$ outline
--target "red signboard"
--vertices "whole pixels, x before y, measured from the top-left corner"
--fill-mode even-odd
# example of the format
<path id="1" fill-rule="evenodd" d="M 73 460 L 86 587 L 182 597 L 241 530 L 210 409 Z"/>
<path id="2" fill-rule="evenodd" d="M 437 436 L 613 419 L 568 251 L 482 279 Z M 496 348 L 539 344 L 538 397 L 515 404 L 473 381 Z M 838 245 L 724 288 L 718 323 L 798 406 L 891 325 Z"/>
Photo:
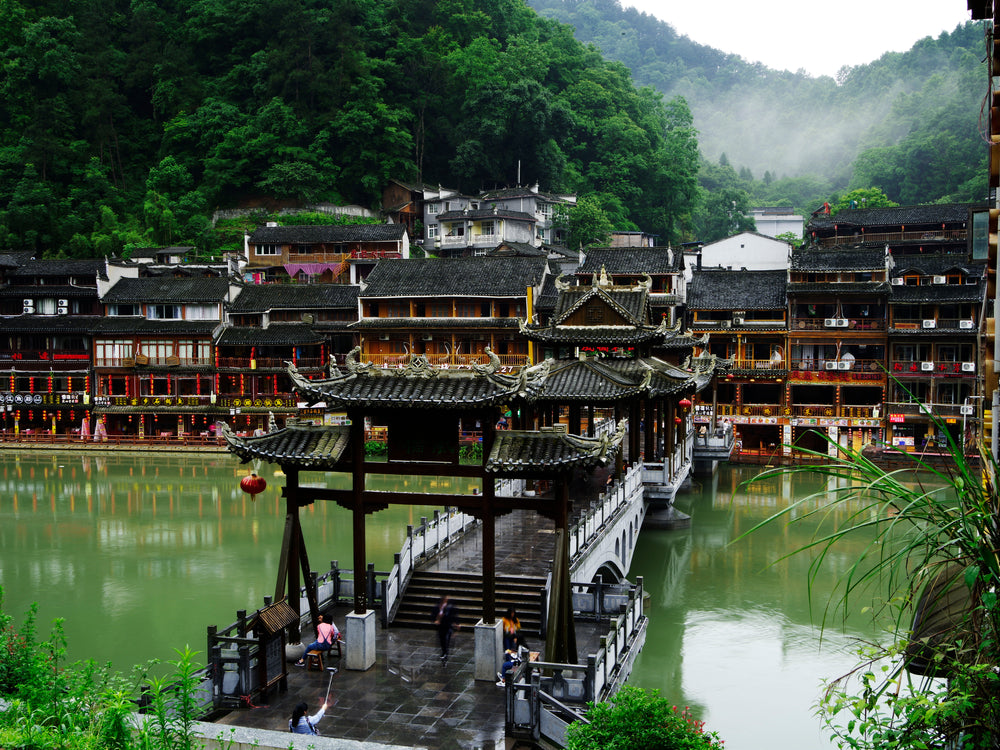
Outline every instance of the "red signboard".
<path id="1" fill-rule="evenodd" d="M 903 423 L 905 420 L 905 415 L 901 414 L 894 414 L 890 413 L 888 419 L 890 423 Z"/>

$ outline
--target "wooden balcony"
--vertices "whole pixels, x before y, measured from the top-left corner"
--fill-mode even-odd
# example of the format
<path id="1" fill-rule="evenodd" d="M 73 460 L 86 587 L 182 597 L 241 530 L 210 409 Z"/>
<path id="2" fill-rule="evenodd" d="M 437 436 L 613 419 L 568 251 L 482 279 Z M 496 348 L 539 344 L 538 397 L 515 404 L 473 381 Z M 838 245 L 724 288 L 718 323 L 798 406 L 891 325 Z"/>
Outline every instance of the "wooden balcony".
<path id="1" fill-rule="evenodd" d="M 976 365 L 975 361 L 962 362 L 925 360 L 892 360 L 889 371 L 896 377 L 955 377 L 976 378 Z"/>
<path id="2" fill-rule="evenodd" d="M 255 370 L 260 369 L 273 369 L 284 370 L 287 366 L 287 362 L 292 362 L 294 358 L 290 355 L 286 357 L 257 357 L 252 360 L 248 357 L 219 357 L 218 362 L 219 369 Z M 300 358 L 294 360 L 294 364 L 300 369 L 321 368 L 327 363 L 320 357 Z"/>
<path id="3" fill-rule="evenodd" d="M 814 317 L 792 318 L 790 329 L 793 333 L 800 331 L 823 331 L 833 333 L 848 331 L 886 331 L 886 320 L 878 317 L 830 318 Z M 831 325 L 829 324 L 834 321 L 839 321 Z"/>
<path id="4" fill-rule="evenodd" d="M 963 331 L 967 331 L 969 335 L 976 335 L 978 327 L 972 318 L 922 318 L 914 319 L 894 318 L 891 323 L 891 328 L 898 331 L 907 330 L 922 330 L 931 332 L 939 328 L 944 329 L 957 329 Z"/>
<path id="5" fill-rule="evenodd" d="M 763 370 L 773 370 L 781 371 L 789 369 L 789 364 L 783 360 L 776 361 L 769 359 L 737 359 L 733 361 L 733 370 L 750 370 L 754 371 Z"/>
<path id="6" fill-rule="evenodd" d="M 904 242 L 954 242 L 965 241 L 967 237 L 967 231 L 963 229 L 951 229 L 949 230 L 939 230 L 904 232 L 868 232 L 857 235 L 848 235 L 829 237 L 820 239 L 818 245 L 825 247 L 853 244 L 871 244 L 880 245 Z"/>

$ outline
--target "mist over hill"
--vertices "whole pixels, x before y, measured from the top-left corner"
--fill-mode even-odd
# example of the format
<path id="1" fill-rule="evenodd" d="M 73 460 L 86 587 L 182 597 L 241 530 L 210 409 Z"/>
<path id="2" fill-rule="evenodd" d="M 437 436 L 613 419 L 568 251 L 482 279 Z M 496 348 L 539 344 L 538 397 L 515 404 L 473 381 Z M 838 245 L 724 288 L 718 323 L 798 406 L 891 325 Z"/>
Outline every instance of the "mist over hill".
<path id="1" fill-rule="evenodd" d="M 981 62 L 986 50 L 983 25 L 971 21 L 937 37 L 921 39 L 906 53 L 887 53 L 870 64 L 843 68 L 836 79 L 774 70 L 698 43 L 678 34 L 669 23 L 619 4 L 618 0 L 528 0 L 541 15 L 572 25 L 578 40 L 595 45 L 607 58 L 625 63 L 637 85 L 652 87 L 669 97 L 683 95 L 691 109 L 701 151 L 708 160 L 717 161 L 723 153 L 736 169 L 746 168 L 759 180 L 767 172 L 771 179 L 817 176 L 838 189 L 878 185 L 895 201 L 907 203 L 953 199 L 977 199 L 985 196 L 985 151 L 977 122 L 987 76 Z M 923 171 L 905 167 L 912 159 L 924 162 Z M 822 21 L 818 20 L 813 32 L 822 34 Z"/>

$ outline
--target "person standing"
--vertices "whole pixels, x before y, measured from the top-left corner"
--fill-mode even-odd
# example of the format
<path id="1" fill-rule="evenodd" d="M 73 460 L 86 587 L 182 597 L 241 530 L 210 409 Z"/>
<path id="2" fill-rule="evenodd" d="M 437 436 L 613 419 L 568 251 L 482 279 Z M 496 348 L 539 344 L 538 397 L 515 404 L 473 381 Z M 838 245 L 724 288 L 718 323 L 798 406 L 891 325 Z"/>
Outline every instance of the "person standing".
<path id="1" fill-rule="evenodd" d="M 441 650 L 441 660 L 446 662 L 449 654 L 451 638 L 454 631 L 460 627 L 455 606 L 451 602 L 449 597 L 446 593 L 441 598 L 435 610 L 434 622 L 437 629 L 439 642 Z"/>
<path id="2" fill-rule="evenodd" d="M 317 619 L 316 634 L 316 640 L 305 647 L 302 657 L 295 665 L 305 667 L 305 655 L 314 650 L 325 652 L 330 650 L 335 639 L 339 639 L 340 635 L 339 631 L 333 623 L 325 623 L 323 615 L 318 615 Z"/>
<path id="3" fill-rule="evenodd" d="M 520 641 L 521 631 L 521 624 L 514 607 L 509 607 L 502 619 L 503 629 L 503 646 L 505 650 L 516 649 L 516 644 Z"/>
<path id="4" fill-rule="evenodd" d="M 325 703 L 321 706 L 317 713 L 311 716 L 308 715 L 308 705 L 304 702 L 300 702 L 295 707 L 289 721 L 289 731 L 293 733 L 317 735 L 320 733 L 316 727 L 319 720 L 323 717 L 327 704 Z"/>

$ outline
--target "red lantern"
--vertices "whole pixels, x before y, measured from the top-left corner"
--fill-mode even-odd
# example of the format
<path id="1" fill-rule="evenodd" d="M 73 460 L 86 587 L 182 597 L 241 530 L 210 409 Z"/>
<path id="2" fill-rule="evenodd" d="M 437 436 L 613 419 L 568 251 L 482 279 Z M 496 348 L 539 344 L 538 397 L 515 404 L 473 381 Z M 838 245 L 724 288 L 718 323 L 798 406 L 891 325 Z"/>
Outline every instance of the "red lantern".
<path id="1" fill-rule="evenodd" d="M 680 417 L 676 417 L 674 418 L 675 424 L 679 425 L 682 423 L 682 419 Z"/>
<path id="2" fill-rule="evenodd" d="M 686 398 L 682 398 L 678 403 L 678 406 L 683 409 L 686 409 L 692 406 L 692 401 Z"/>
<path id="3" fill-rule="evenodd" d="M 240 486 L 243 491 L 250 495 L 252 501 L 255 500 L 256 495 L 260 493 L 265 489 L 267 485 L 266 481 L 255 473 L 251 473 L 251 475 L 244 477 L 240 482 Z"/>

